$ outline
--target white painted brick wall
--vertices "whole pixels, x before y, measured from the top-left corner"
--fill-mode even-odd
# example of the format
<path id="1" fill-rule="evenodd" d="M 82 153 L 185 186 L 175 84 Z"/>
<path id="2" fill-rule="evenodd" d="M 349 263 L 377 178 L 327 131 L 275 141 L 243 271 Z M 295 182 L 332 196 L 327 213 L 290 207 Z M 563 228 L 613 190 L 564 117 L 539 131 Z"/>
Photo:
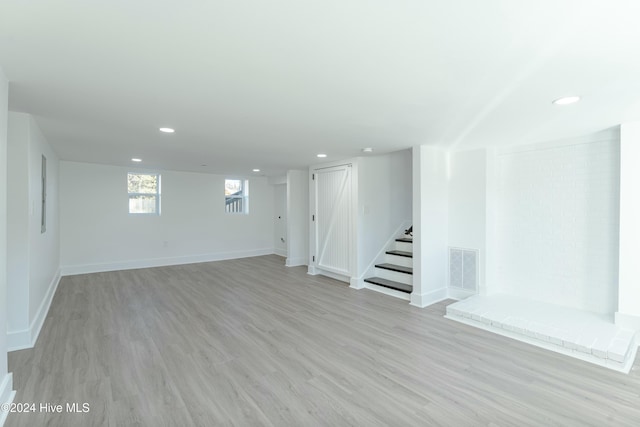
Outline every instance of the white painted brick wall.
<path id="1" fill-rule="evenodd" d="M 548 144 L 523 147 L 517 152 L 502 153 L 498 158 L 499 178 L 497 227 L 496 238 L 498 275 L 508 293 L 560 305 L 602 313 L 615 312 L 617 303 L 618 228 L 619 224 L 619 139 L 612 138 L 604 141 L 552 146 Z"/>

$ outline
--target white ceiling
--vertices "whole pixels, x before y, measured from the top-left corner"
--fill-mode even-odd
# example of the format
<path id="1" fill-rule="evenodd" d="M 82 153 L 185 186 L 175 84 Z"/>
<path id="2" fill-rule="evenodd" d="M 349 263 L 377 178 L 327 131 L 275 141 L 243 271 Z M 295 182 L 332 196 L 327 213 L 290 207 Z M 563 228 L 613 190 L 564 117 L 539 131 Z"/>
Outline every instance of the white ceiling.
<path id="1" fill-rule="evenodd" d="M 463 148 L 543 141 L 583 135 L 640 118 L 640 1 L 494 0 L 112 0 L 103 2 L 82 0 L 2 0 L 0 7 L 0 64 L 10 81 L 10 110 L 32 113 L 62 159 L 129 166 L 131 157 L 142 157 L 142 167 L 243 174 L 256 167 L 271 176 L 319 162 L 315 153 L 326 152 L 328 161 L 359 155 L 362 147 L 374 147 L 377 154 L 424 144 Z M 562 108 L 551 104 L 552 99 L 571 94 L 581 94 L 583 102 Z M 177 128 L 173 136 L 158 133 L 160 125 Z"/>

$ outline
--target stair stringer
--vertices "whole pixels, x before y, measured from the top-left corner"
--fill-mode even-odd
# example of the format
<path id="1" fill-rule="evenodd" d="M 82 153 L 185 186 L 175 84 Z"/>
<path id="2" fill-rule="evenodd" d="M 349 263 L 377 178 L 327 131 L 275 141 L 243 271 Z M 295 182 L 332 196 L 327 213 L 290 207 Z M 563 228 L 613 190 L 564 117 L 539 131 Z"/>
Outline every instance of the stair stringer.
<path id="1" fill-rule="evenodd" d="M 362 273 L 355 278 L 351 278 L 350 287 L 354 289 L 363 289 L 369 285 L 363 280 L 368 277 L 375 276 L 375 265 L 384 262 L 386 251 L 391 249 L 396 239 L 403 234 L 406 229 L 412 224 L 412 220 L 405 220 L 400 225 L 390 236 L 383 246 L 370 263 L 363 271 Z M 380 287 L 376 287 L 376 289 Z"/>

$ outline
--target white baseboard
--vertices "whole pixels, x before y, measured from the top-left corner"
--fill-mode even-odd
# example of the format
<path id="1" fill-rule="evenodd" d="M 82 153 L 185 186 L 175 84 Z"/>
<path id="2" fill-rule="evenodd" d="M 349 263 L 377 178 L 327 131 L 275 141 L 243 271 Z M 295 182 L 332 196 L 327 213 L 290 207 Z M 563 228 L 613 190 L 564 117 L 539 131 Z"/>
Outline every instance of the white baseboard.
<path id="1" fill-rule="evenodd" d="M 323 275 L 334 279 L 340 281 L 345 282 L 350 284 L 352 279 L 348 276 L 333 272 L 315 267 L 309 267 L 308 274 L 313 275 Z"/>
<path id="2" fill-rule="evenodd" d="M 78 265 L 71 265 L 61 266 L 61 276 L 67 276 L 103 272 L 146 268 L 208 262 L 259 256 L 274 254 L 274 248 L 261 249 L 242 251 L 224 252 L 196 255 L 148 259 L 143 260 L 121 261 L 117 261 L 109 263 Z"/>
<path id="3" fill-rule="evenodd" d="M 274 248 L 273 251 L 273 253 L 282 257 L 287 257 L 287 250 L 285 249 Z"/>
<path id="4" fill-rule="evenodd" d="M 431 305 L 444 300 L 448 298 L 449 296 L 447 288 L 441 288 L 434 291 L 428 293 L 422 294 L 416 294 L 415 292 L 411 294 L 410 304 L 417 307 L 424 308 Z"/>
<path id="5" fill-rule="evenodd" d="M 45 321 L 53 299 L 61 278 L 61 271 L 58 269 L 48 288 L 47 292 L 30 326 L 32 333 L 32 348 L 36 343 L 40 332 Z"/>
<path id="6" fill-rule="evenodd" d="M 360 278 L 351 278 L 350 281 L 350 288 L 358 290 L 361 289 L 365 288 L 366 285 L 365 284 L 364 280 Z"/>
<path id="7" fill-rule="evenodd" d="M 448 290 L 448 294 L 449 298 L 456 300 L 462 300 L 470 297 L 477 294 L 475 292 L 466 290 L 453 288 L 449 287 Z"/>
<path id="8" fill-rule="evenodd" d="M 15 331 L 7 331 L 7 351 L 9 352 L 31 348 L 33 347 L 32 343 L 32 339 L 31 328 Z"/>
<path id="9" fill-rule="evenodd" d="M 285 262 L 285 266 L 289 267 L 302 266 L 306 266 L 307 264 L 307 259 L 305 258 L 290 258 L 288 257 Z"/>
<path id="10" fill-rule="evenodd" d="M 7 331 L 7 335 L 8 351 L 15 351 L 34 347 L 37 341 L 39 334 L 48 314 L 51 303 L 61 279 L 61 272 L 59 268 L 55 275 L 52 279 L 48 287 L 46 294 L 41 302 L 37 312 L 28 329 L 16 331 Z"/>
<path id="11" fill-rule="evenodd" d="M 4 377 L 0 383 L 0 404 L 8 404 L 12 403 L 15 397 L 16 392 L 13 390 L 12 373 L 7 373 Z M 4 425 L 9 412 L 2 410 L 0 413 L 0 427 Z"/>

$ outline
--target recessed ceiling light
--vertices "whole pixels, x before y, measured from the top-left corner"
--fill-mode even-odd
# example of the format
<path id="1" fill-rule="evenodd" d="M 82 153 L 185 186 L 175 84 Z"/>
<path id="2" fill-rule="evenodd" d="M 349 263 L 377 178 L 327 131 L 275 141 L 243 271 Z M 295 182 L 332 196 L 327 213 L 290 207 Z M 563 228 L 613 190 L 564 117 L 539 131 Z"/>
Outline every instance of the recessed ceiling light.
<path id="1" fill-rule="evenodd" d="M 138 158 L 132 158 L 131 161 L 136 162 L 141 162 L 142 160 Z"/>
<path id="2" fill-rule="evenodd" d="M 364 149 L 363 147 L 362 152 L 367 153 L 372 153 L 374 151 L 373 148 L 369 147 L 365 148 Z"/>
<path id="3" fill-rule="evenodd" d="M 254 170 L 253 168 L 253 172 L 260 172 L 260 169 L 255 168 Z"/>
<path id="4" fill-rule="evenodd" d="M 163 127 L 158 129 L 164 133 L 173 133 L 176 131 L 173 128 Z"/>
<path id="5" fill-rule="evenodd" d="M 317 154 L 317 157 L 320 158 L 326 158 L 327 156 L 328 155 L 324 154 L 320 153 L 322 154 Z"/>
<path id="6" fill-rule="evenodd" d="M 572 104 L 577 102 L 581 100 L 580 96 L 566 96 L 568 97 L 563 97 L 555 100 L 554 99 L 553 104 L 558 105 L 567 105 Z"/>

